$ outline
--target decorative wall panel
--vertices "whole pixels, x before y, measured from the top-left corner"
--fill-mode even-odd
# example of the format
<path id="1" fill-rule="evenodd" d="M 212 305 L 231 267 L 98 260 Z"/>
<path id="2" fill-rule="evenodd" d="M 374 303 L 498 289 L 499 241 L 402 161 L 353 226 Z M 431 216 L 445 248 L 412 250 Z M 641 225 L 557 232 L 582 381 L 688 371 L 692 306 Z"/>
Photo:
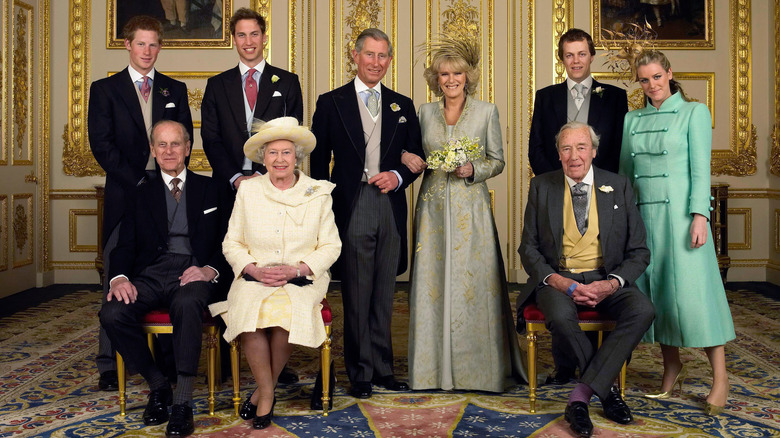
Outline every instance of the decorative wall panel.
<path id="1" fill-rule="evenodd" d="M 13 253 L 13 267 L 16 268 L 34 263 L 33 262 L 33 252 L 34 248 L 33 223 L 34 214 L 33 207 L 33 194 L 18 194 L 12 195 L 11 208 L 10 212 L 12 225 L 13 236 L 12 240 L 13 244 L 11 249 Z"/>
<path id="2" fill-rule="evenodd" d="M 780 73 L 777 68 L 780 64 L 780 0 L 775 0 L 774 3 L 774 88 L 774 122 L 772 134 L 772 143 L 770 159 L 770 170 L 773 175 L 780 176 Z"/>
<path id="3" fill-rule="evenodd" d="M 97 246 L 94 244 L 80 244 L 78 235 L 79 225 L 79 217 L 90 216 L 97 217 L 97 209 L 69 209 L 69 216 L 68 224 L 69 234 L 69 252 L 97 252 Z M 95 235 L 92 240 L 97 240 L 96 232 Z"/>
<path id="4" fill-rule="evenodd" d="M 752 208 L 728 208 L 728 215 L 733 216 L 742 216 L 743 226 L 743 236 L 741 242 L 737 242 L 730 239 L 728 246 L 728 250 L 750 250 L 752 247 Z M 730 217 L 729 222 L 730 229 L 733 231 L 738 223 L 731 218 Z"/>
<path id="5" fill-rule="evenodd" d="M 7 165 L 9 160 L 8 155 L 8 149 L 7 145 L 10 144 L 10 137 L 8 117 L 8 100 L 7 96 L 9 72 L 9 57 L 5 48 L 8 47 L 8 40 L 10 25 L 10 15 L 8 12 L 8 0 L 1 0 L 2 11 L 0 11 L 0 19 L 2 23 L 2 31 L 0 37 L 3 49 L 0 53 L 0 165 Z"/>
<path id="6" fill-rule="evenodd" d="M 8 214 L 8 196 L 3 194 L 4 195 L 0 195 L 0 252 L 0 271 L 4 271 L 8 269 L 8 264 L 9 256 L 8 252 L 10 237 L 8 230 L 8 225 L 9 221 Z"/>
<path id="7" fill-rule="evenodd" d="M 33 7 L 20 1 L 14 1 L 12 20 L 12 36 L 11 103 L 10 119 L 12 139 L 9 145 L 12 165 L 32 165 L 33 134 L 32 132 L 33 78 L 34 61 L 33 54 Z"/>

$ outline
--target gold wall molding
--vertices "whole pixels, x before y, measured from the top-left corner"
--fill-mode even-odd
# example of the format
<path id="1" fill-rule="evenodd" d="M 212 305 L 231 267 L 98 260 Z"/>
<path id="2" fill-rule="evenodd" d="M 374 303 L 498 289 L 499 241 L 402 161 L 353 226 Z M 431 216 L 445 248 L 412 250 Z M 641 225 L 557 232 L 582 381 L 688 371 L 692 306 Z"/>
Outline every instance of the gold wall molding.
<path id="1" fill-rule="evenodd" d="M 210 164 L 203 149 L 193 149 L 191 152 L 189 165 L 188 166 L 189 169 L 195 172 L 208 172 L 212 171 Z"/>
<path id="2" fill-rule="evenodd" d="M 441 26 L 441 32 L 459 37 L 463 39 L 474 39 L 480 45 L 482 39 L 480 21 L 480 10 L 464 0 L 450 0 L 450 7 L 440 12 L 443 19 Z"/>
<path id="3" fill-rule="evenodd" d="M 82 245 L 78 243 L 78 218 L 82 216 L 97 216 L 97 209 L 69 209 L 69 218 L 68 222 L 69 238 L 69 252 L 97 252 L 97 245 Z"/>
<path id="4" fill-rule="evenodd" d="M 780 73 L 776 70 L 780 63 L 780 0 L 774 0 L 774 63 L 775 67 L 774 72 L 774 123 L 771 136 L 772 144 L 770 155 L 770 172 L 776 176 L 780 176 Z"/>
<path id="5" fill-rule="evenodd" d="M 342 17 L 343 15 L 344 4 L 348 4 L 349 8 L 349 12 L 344 19 L 344 24 L 348 30 L 343 39 L 344 70 L 347 74 L 348 79 L 352 79 L 356 74 L 356 66 L 352 59 L 352 50 L 356 40 L 359 35 L 364 29 L 374 27 L 379 27 L 379 14 L 382 8 L 377 0 L 346 0 L 342 5 Z"/>
<path id="6" fill-rule="evenodd" d="M 49 269 L 47 263 L 51 241 L 49 231 L 49 201 L 48 197 L 50 188 L 50 151 L 51 147 L 50 136 L 50 66 L 51 62 L 50 53 L 50 14 L 51 10 L 49 0 L 42 0 L 40 6 L 38 35 L 39 59 L 40 70 L 38 79 L 39 99 L 39 107 L 41 111 L 38 118 L 39 122 L 39 133 L 37 145 L 37 159 L 39 196 L 38 201 L 39 205 L 40 227 L 38 243 L 39 247 L 39 271 L 45 271 Z"/>
<path id="7" fill-rule="evenodd" d="M 776 189 L 745 188 L 729 188 L 729 199 L 769 199 L 780 200 L 780 190 Z"/>
<path id="8" fill-rule="evenodd" d="M 771 267 L 777 270 L 777 265 L 769 259 L 739 259 L 731 258 L 731 268 L 764 268 Z"/>
<path id="9" fill-rule="evenodd" d="M 780 209 L 774 209 L 774 221 L 775 225 L 774 229 L 775 233 L 774 242 L 774 252 L 780 252 Z"/>
<path id="10" fill-rule="evenodd" d="M 288 33 L 289 37 L 288 64 L 289 71 L 296 74 L 296 64 L 297 44 L 297 4 L 298 0 L 288 0 L 288 16 L 289 20 Z"/>
<path id="11" fill-rule="evenodd" d="M 270 64 L 271 60 L 271 20 L 271 0 L 252 0 L 250 4 L 250 8 L 260 13 L 266 19 L 266 34 L 268 37 L 267 43 L 264 49 L 264 57 Z M 232 38 L 232 35 L 228 35 L 228 38 Z M 230 14 L 232 17 L 232 11 L 231 9 Z"/>
<path id="12" fill-rule="evenodd" d="M 34 236 L 33 233 L 33 193 L 26 193 L 24 194 L 13 194 L 11 202 L 11 218 L 13 230 L 14 244 L 12 248 L 13 256 L 13 268 L 25 266 L 33 263 Z"/>
<path id="13" fill-rule="evenodd" d="M 10 239 L 8 232 L 8 196 L 3 193 L 0 197 L 0 249 L 2 252 L 0 255 L 0 271 L 4 271 L 8 269 L 8 243 Z"/>
<path id="14" fill-rule="evenodd" d="M 12 125 L 11 160 L 13 166 L 19 165 L 24 166 L 33 164 L 32 159 L 33 149 L 32 116 L 33 93 L 32 80 L 34 61 L 32 54 L 34 7 L 20 1 L 14 1 L 13 25 L 12 32 L 13 37 L 12 78 L 11 100 L 12 106 L 11 116 L 13 121 Z"/>
<path id="15" fill-rule="evenodd" d="M 63 172 L 67 175 L 80 177 L 85 176 L 101 176 L 105 174 L 94 158 L 89 147 L 87 136 L 86 118 L 89 72 L 88 56 L 89 52 L 91 0 L 69 0 L 69 62 L 68 83 L 70 88 L 68 95 L 68 121 L 62 137 L 64 142 L 63 153 Z"/>
<path id="16" fill-rule="evenodd" d="M 50 261 L 49 264 L 50 269 L 69 270 L 78 270 L 95 271 L 95 261 Z"/>
<path id="17" fill-rule="evenodd" d="M 729 16 L 731 28 L 730 54 L 731 62 L 730 72 L 731 86 L 730 118 L 732 124 L 729 150 L 712 150 L 712 156 L 711 171 L 713 175 L 725 175 L 744 176 L 756 174 L 757 168 L 757 156 L 756 147 L 757 135 L 756 128 L 752 123 L 751 75 L 752 40 L 751 25 L 751 0 L 734 0 L 729 3 Z"/>
<path id="18" fill-rule="evenodd" d="M 10 142 L 10 135 L 7 110 L 8 101 L 7 100 L 7 91 L 6 82 L 9 69 L 9 58 L 6 54 L 5 48 L 9 46 L 7 40 L 8 34 L 7 29 L 10 29 L 11 24 L 10 17 L 11 16 L 8 12 L 8 0 L 2 0 L 2 11 L 0 11 L 0 20 L 2 20 L 3 31 L 1 32 L 0 39 L 3 49 L 0 53 L 0 149 L 0 165 L 7 165 L 9 160 L 8 155 L 9 152 L 7 146 Z"/>
<path id="19" fill-rule="evenodd" d="M 739 215 L 743 216 L 744 225 L 743 230 L 743 237 L 742 242 L 728 242 L 728 250 L 748 250 L 752 249 L 752 208 L 728 208 L 727 214 L 736 216 Z"/>
<path id="20" fill-rule="evenodd" d="M 560 37 L 570 28 L 572 23 L 573 9 L 572 0 L 553 0 L 553 42 L 552 40 L 553 53 L 557 53 L 557 47 Z M 553 83 L 559 83 L 565 81 L 565 68 L 561 60 L 555 54 L 553 57 Z"/>

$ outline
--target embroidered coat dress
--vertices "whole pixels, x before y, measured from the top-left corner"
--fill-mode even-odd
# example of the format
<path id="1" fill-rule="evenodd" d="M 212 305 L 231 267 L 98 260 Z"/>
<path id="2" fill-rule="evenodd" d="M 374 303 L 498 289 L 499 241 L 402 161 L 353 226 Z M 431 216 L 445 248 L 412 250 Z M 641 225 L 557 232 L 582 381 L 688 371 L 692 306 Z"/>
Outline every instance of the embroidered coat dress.
<path id="1" fill-rule="evenodd" d="M 415 213 L 414 247 L 410 286 L 409 381 L 412 389 L 464 389 L 500 392 L 515 383 L 510 377 L 524 374 L 508 299 L 503 261 L 492 211 L 486 180 L 501 173 L 504 167 L 501 130 L 497 108 L 492 104 L 467 97 L 464 109 L 456 125 L 448 129 L 443 114 L 443 101 L 424 104 L 419 109 L 423 147 L 426 156 L 443 146 L 450 138 L 478 137 L 485 156 L 473 162 L 474 176 L 464 179 L 440 170 L 426 170 L 422 181 Z"/>
<path id="2" fill-rule="evenodd" d="M 701 248 L 690 249 L 690 228 L 694 212 L 710 218 L 710 199 L 711 118 L 707 105 L 684 101 L 678 92 L 664 100 L 659 110 L 650 105 L 628 113 L 625 119 L 620 167 L 620 172 L 628 176 L 634 188 L 638 205 L 647 230 L 647 245 L 651 252 L 651 260 L 646 271 L 637 281 L 637 285 L 652 301 L 656 309 L 656 319 L 643 340 L 678 347 L 705 347 L 721 345 L 735 338 L 731 314 L 720 275 L 710 227 L 707 227 L 707 241 Z"/>
<path id="3" fill-rule="evenodd" d="M 252 332 L 261 327 L 280 326 L 288 330 L 290 343 L 311 347 L 319 347 L 326 336 L 321 314 L 321 301 L 325 297 L 330 280 L 329 268 L 340 255 L 341 244 L 333 214 L 331 193 L 335 185 L 326 181 L 315 180 L 297 171 L 298 180 L 294 186 L 286 190 L 275 188 L 267 174 L 244 181 L 237 191 L 236 200 L 223 244 L 223 253 L 236 274 L 226 300 L 208 306 L 213 316 L 222 315 L 227 327 L 224 338 L 229 342 L 244 332 Z M 241 272 L 248 263 L 256 263 L 260 267 L 276 264 L 294 265 L 299 262 L 305 262 L 312 270 L 312 284 L 303 286 L 289 284 L 279 287 L 267 287 L 259 282 L 243 280 Z"/>

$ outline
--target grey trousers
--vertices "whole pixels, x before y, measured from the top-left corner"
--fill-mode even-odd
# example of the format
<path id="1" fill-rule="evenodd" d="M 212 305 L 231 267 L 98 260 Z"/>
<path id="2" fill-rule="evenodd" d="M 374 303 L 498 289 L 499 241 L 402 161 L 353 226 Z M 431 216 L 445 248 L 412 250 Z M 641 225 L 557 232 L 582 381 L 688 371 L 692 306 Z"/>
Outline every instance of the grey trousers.
<path id="1" fill-rule="evenodd" d="M 343 275 L 342 282 L 344 309 L 344 351 L 347 373 L 351 382 L 369 382 L 374 378 L 393 375 L 393 357 L 391 337 L 391 322 L 396 273 L 400 254 L 400 239 L 390 201 L 376 186 L 361 183 L 346 235 L 342 236 L 343 244 Z"/>
<path id="2" fill-rule="evenodd" d="M 588 385 L 602 400 L 609 395 L 610 389 L 619 373 L 623 363 L 627 360 L 654 319 L 654 307 L 647 297 L 635 287 L 631 286 L 620 289 L 603 300 L 596 306 L 596 310 L 605 314 L 616 321 L 616 327 L 604 341 L 600 349 L 596 350 L 578 324 L 577 313 L 578 307 L 568 295 L 549 286 L 537 290 L 537 304 L 545 316 L 546 324 L 552 335 L 553 348 L 569 352 L 576 359 L 581 372 L 580 381 Z M 584 284 L 607 278 L 598 270 L 580 274 L 562 273 L 560 274 Z"/>

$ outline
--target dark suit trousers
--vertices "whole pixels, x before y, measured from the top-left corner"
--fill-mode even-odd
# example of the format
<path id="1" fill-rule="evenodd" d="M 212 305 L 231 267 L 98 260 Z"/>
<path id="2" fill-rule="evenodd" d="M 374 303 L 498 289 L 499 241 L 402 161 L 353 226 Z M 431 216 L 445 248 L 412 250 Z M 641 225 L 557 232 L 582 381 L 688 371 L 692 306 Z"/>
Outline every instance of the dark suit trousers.
<path id="1" fill-rule="evenodd" d="M 96 358 L 96 363 L 99 373 L 104 373 L 104 372 L 116 369 L 115 352 L 110 340 L 102 324 L 99 329 L 98 350 Z M 120 226 L 118 224 L 110 234 L 103 249 L 103 259 L 105 277 L 102 304 L 105 305 L 107 296 L 109 289 L 110 278 L 108 276 L 110 265 L 110 252 L 117 246 Z"/>
<path id="2" fill-rule="evenodd" d="M 100 312 L 101 323 L 115 348 L 123 357 L 130 368 L 138 371 L 149 382 L 157 380 L 162 374 L 155 364 L 147 343 L 146 336 L 140 328 L 140 323 L 146 313 L 159 308 L 168 308 L 173 326 L 173 351 L 178 375 L 196 375 L 202 342 L 202 321 L 204 309 L 213 297 L 216 288 L 214 284 L 202 281 L 189 283 L 180 287 L 178 277 L 189 267 L 193 265 L 191 256 L 172 254 L 164 254 L 131 281 L 138 291 L 137 302 L 126 304 L 121 301 L 113 300 L 105 303 Z"/>
<path id="3" fill-rule="evenodd" d="M 577 316 L 578 307 L 568 295 L 546 285 L 537 291 L 537 304 L 545 316 L 547 328 L 551 331 L 554 348 L 569 351 L 577 360 L 581 373 L 580 381 L 586 384 L 603 400 L 609 395 L 609 391 L 619 373 L 623 363 L 627 360 L 654 319 L 654 307 L 647 297 L 635 287 L 626 287 L 605 298 L 596 306 L 597 310 L 616 320 L 616 327 L 604 341 L 600 349 L 596 350 L 583 331 L 579 328 Z M 584 284 L 606 279 L 606 276 L 598 271 L 591 271 L 580 274 L 562 272 L 559 274 Z"/>
<path id="4" fill-rule="evenodd" d="M 376 377 L 393 375 L 393 358 L 391 338 L 391 322 L 396 273 L 400 254 L 400 238 L 389 198 L 375 186 L 361 183 L 343 243 L 343 276 L 342 280 L 344 309 L 344 350 L 346 369 L 351 382 L 367 382 Z"/>

